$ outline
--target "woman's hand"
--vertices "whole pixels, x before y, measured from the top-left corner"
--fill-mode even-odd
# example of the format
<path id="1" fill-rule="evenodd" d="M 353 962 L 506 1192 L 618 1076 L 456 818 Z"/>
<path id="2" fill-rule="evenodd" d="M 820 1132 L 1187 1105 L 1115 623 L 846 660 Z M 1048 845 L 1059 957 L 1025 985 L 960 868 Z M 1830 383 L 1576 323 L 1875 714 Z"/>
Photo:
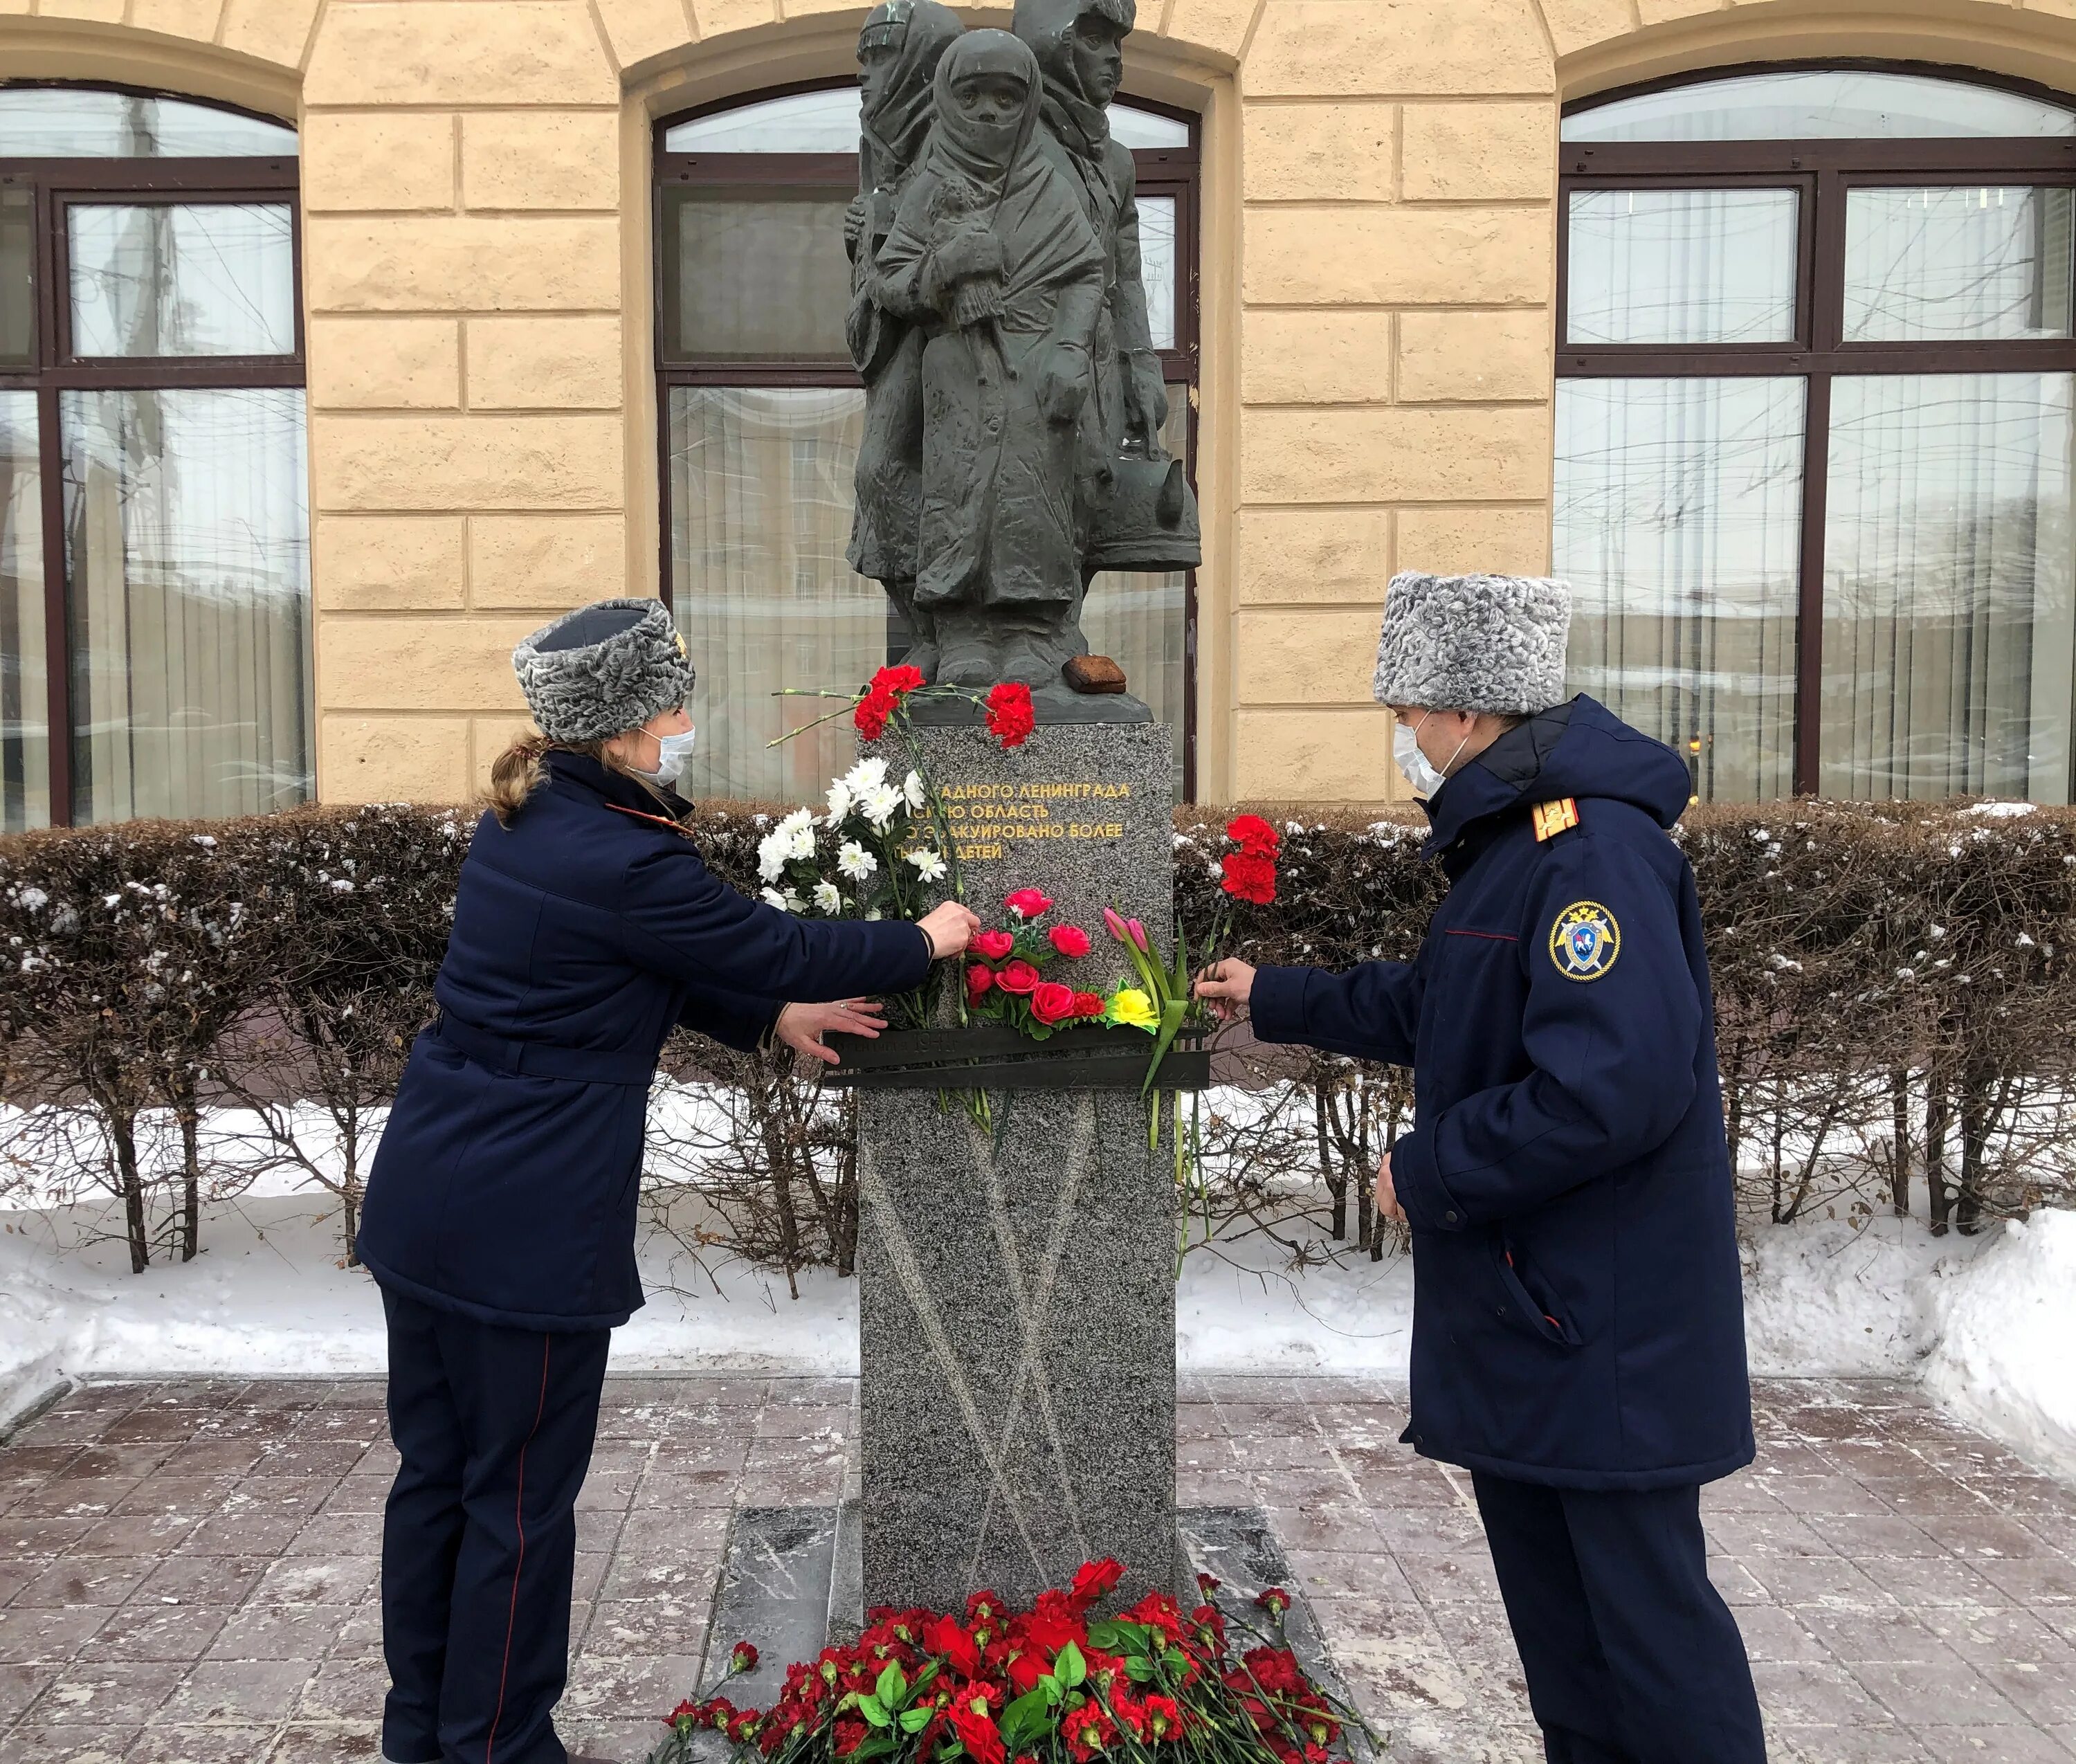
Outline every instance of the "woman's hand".
<path id="1" fill-rule="evenodd" d="M 1195 998 L 1209 1002 L 1221 1021 L 1231 1021 L 1246 1014 L 1256 971 L 1254 966 L 1235 958 L 1227 958 L 1211 963 L 1201 971 L 1193 988 Z"/>
<path id="2" fill-rule="evenodd" d="M 940 960 L 963 954 L 981 924 L 978 916 L 961 903 L 946 900 L 917 921 L 930 943 L 932 959 Z"/>
<path id="3" fill-rule="evenodd" d="M 884 1026 L 883 1005 L 869 999 L 853 998 L 834 1002 L 816 1004 L 788 1003 L 783 1007 L 773 1029 L 777 1039 L 804 1057 L 832 1065 L 840 1063 L 841 1053 L 827 1045 L 824 1037 L 831 1033 L 850 1034 L 875 1040 Z"/>
<path id="4" fill-rule="evenodd" d="M 1387 1152 L 1384 1156 L 1376 1174 L 1375 1192 L 1378 1210 L 1385 1218 L 1396 1223 L 1405 1224 L 1410 1222 L 1396 1195 L 1390 1152 Z"/>

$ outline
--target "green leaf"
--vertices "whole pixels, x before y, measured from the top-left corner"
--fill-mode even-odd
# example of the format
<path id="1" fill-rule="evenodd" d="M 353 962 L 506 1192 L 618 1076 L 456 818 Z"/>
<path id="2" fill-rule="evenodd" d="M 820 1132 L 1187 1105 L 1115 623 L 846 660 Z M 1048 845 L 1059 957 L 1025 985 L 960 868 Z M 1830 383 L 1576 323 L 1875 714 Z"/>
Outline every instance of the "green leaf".
<path id="1" fill-rule="evenodd" d="M 885 1705 L 877 1696 L 870 1695 L 860 1697 L 857 1705 L 858 1712 L 866 1721 L 875 1728 L 885 1728 L 890 1725 L 891 1716 Z"/>
<path id="2" fill-rule="evenodd" d="M 1102 1651 L 1114 1653 L 1125 1651 L 1129 1644 L 1125 1634 L 1126 1626 L 1116 1620 L 1096 1617 L 1087 1623 L 1087 1631 L 1092 1646 Z"/>
<path id="3" fill-rule="evenodd" d="M 1029 1749 L 1051 1725 L 1051 1702 L 1045 1686 L 1057 1683 L 1048 1676 L 1032 1691 L 1016 1698 L 1004 1709 L 1000 1725 L 1005 1746 L 1013 1753 Z"/>
<path id="4" fill-rule="evenodd" d="M 1124 1662 L 1127 1675 L 1136 1683 L 1148 1683 L 1154 1678 L 1154 1671 L 1151 1662 L 1146 1656 L 1136 1654 L 1127 1657 Z"/>
<path id="5" fill-rule="evenodd" d="M 1063 1688 L 1071 1690 L 1086 1682 L 1087 1674 L 1086 1661 L 1077 1645 L 1069 1640 L 1061 1649 L 1056 1656 L 1053 1674 Z"/>
<path id="6" fill-rule="evenodd" d="M 1185 1655 L 1180 1650 L 1170 1647 L 1161 1657 L 1164 1664 L 1173 1672 L 1179 1674 L 1185 1671 L 1188 1664 Z"/>
<path id="7" fill-rule="evenodd" d="M 1056 1706 L 1062 1701 L 1066 1694 L 1066 1690 L 1055 1674 L 1048 1674 L 1040 1679 L 1038 1687 L 1047 1699 L 1048 1704 Z"/>
<path id="8" fill-rule="evenodd" d="M 906 1700 L 907 1687 L 906 1679 L 897 1663 L 890 1662 L 880 1675 L 875 1687 L 877 1698 L 882 1706 L 888 1710 L 898 1709 Z"/>
<path id="9" fill-rule="evenodd" d="M 871 1760 L 891 1754 L 897 1749 L 899 1742 L 892 1734 L 876 1733 L 867 1738 L 848 1756 L 852 1764 L 870 1764 Z"/>
<path id="10" fill-rule="evenodd" d="M 904 1709 L 899 1716 L 899 1724 L 903 1733 L 912 1734 L 919 1732 L 929 1723 L 935 1711 L 928 1705 Z"/>

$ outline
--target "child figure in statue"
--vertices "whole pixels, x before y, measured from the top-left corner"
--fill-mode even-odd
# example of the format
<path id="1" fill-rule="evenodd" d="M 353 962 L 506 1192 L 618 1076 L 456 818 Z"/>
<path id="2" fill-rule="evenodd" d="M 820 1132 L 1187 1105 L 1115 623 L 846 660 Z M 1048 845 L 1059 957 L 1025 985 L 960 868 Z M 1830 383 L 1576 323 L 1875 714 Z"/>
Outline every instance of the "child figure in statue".
<path id="1" fill-rule="evenodd" d="M 932 123 L 932 81 L 944 52 L 965 30 L 957 16 L 936 0 L 886 0 L 868 16 L 857 44 L 862 102 L 860 192 L 846 217 L 846 244 L 853 260 L 853 298 L 846 329 L 849 347 L 866 388 L 866 413 L 855 471 L 855 512 L 848 557 L 853 570 L 880 582 L 907 621 L 914 640 L 907 659 L 932 675 L 937 662 L 933 616 L 914 601 L 921 512 L 924 427 L 921 363 L 925 337 L 912 322 L 882 310 L 871 296 L 874 259 L 891 231 L 899 195 L 915 170 Z"/>
<path id="2" fill-rule="evenodd" d="M 1092 351 L 1105 293 L 1105 255 L 1077 193 L 1038 146 L 1041 74 L 1030 48 L 1008 33 L 986 29 L 964 34 L 941 56 L 934 82 L 936 124 L 876 262 L 871 295 L 882 311 L 920 323 L 929 338 L 923 351 L 923 482 L 915 604 L 936 620 L 939 682 L 978 687 L 1010 679 L 1059 695 L 1062 665 L 1082 648 L 1073 616 L 1082 587 L 1083 524 L 1077 489 L 1102 441 L 1092 401 Z"/>

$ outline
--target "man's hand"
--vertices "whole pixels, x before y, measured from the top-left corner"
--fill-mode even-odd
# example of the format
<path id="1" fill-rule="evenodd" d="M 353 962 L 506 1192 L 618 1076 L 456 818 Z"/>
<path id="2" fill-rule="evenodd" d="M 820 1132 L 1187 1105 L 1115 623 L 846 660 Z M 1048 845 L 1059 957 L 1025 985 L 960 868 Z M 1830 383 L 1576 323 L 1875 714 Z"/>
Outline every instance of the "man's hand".
<path id="1" fill-rule="evenodd" d="M 834 1002 L 816 1004 L 788 1003 L 783 1007 L 773 1029 L 777 1039 L 804 1057 L 832 1065 L 840 1063 L 841 1053 L 827 1045 L 824 1037 L 833 1032 L 850 1034 L 875 1040 L 884 1026 L 883 1005 L 869 999 L 853 998 Z"/>
<path id="2" fill-rule="evenodd" d="M 963 954 L 981 924 L 978 916 L 959 901 L 945 901 L 917 921 L 930 943 L 933 959 L 943 959 Z"/>
<path id="3" fill-rule="evenodd" d="M 1376 1197 L 1378 1210 L 1381 1216 L 1396 1223 L 1408 1224 L 1407 1216 L 1397 1198 L 1392 1172 L 1391 1155 L 1386 1152 L 1380 1164 L 1376 1180 Z"/>
<path id="4" fill-rule="evenodd" d="M 1235 958 L 1227 958 L 1208 965 L 1198 976 L 1193 989 L 1195 998 L 1209 1002 L 1221 1021 L 1231 1021 L 1246 1014 L 1256 971 L 1254 966 Z"/>

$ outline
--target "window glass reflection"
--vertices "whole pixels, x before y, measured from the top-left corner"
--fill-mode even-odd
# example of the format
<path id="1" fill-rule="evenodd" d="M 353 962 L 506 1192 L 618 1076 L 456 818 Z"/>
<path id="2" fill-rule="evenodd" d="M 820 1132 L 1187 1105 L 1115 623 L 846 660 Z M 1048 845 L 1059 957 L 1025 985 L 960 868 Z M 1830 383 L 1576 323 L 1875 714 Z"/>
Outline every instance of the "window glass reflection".
<path id="1" fill-rule="evenodd" d="M 299 148 L 293 127 L 169 98 L 91 89 L 16 87 L 0 89 L 0 157 L 117 157 L 132 158 L 295 156 Z"/>
<path id="2" fill-rule="evenodd" d="M 1686 85 L 1620 99 L 1564 117 L 1559 138 L 1565 142 L 1663 141 L 2062 136 L 2076 134 L 2076 111 L 2026 95 L 1940 78 L 1871 70 L 1787 69 Z"/>
<path id="3" fill-rule="evenodd" d="M 1177 201 L 1173 196 L 1142 196 L 1138 198 L 1142 276 L 1146 294 L 1152 343 L 1154 349 L 1171 350 L 1177 347 Z"/>
<path id="4" fill-rule="evenodd" d="M 1878 799 L 1985 793 L 2069 802 L 2072 668 L 2076 668 L 2076 596 L 2072 596 L 2070 478 L 2076 377 L 2066 373 L 1841 376 L 1833 383 L 1826 514 L 1820 787 L 1824 795 Z"/>
<path id="5" fill-rule="evenodd" d="M 1857 188 L 1848 193 L 1843 331 L 1848 341 L 2042 338 L 2070 335 L 2071 218 L 2076 193 L 2067 187 L 1992 186 L 1932 188 Z"/>
<path id="6" fill-rule="evenodd" d="M 304 395 L 300 388 L 64 392 L 60 400 L 72 665 L 75 820 L 97 823 L 143 816 L 215 816 L 268 811 L 308 799 L 312 786 L 308 663 L 309 608 Z"/>
<path id="7" fill-rule="evenodd" d="M 776 190 L 700 193 L 668 189 L 664 192 L 665 351 L 671 359 L 696 357 L 714 360 L 814 359 L 849 362 L 844 323 L 850 302 L 851 266 L 843 243 L 843 218 L 849 199 Z"/>
<path id="8" fill-rule="evenodd" d="M 296 347 L 293 234 L 288 204 L 74 204 L 69 208 L 73 355 L 81 358 L 287 355 Z"/>
<path id="9" fill-rule="evenodd" d="M 855 85 L 761 100 L 677 123 L 664 131 L 664 151 L 670 153 L 853 153 L 857 150 L 862 98 Z M 1190 145 L 1190 124 L 1120 101 L 1112 106 L 1110 114 L 1112 138 L 1132 150 L 1177 150 Z"/>
<path id="10" fill-rule="evenodd" d="M 1566 333 L 1572 343 L 1667 343 L 1779 342 L 1795 336 L 1798 193 L 1792 189 L 1576 190 L 1570 194 Z"/>
<path id="11" fill-rule="evenodd" d="M 1785 378 L 1561 380 L 1557 386 L 1554 557 L 1555 572 L 1573 583 L 1574 617 L 1569 658 L 1570 682 L 1687 757 L 1702 799 L 1748 802 L 1792 792 L 1804 382 Z"/>
<path id="12" fill-rule="evenodd" d="M 48 824 L 50 818 L 45 594 L 36 394 L 31 390 L 0 390 L 0 830 L 10 832 Z"/>
<path id="13" fill-rule="evenodd" d="M 34 239 L 34 197 L 29 189 L 17 186 L 0 186 L 0 366 L 28 368 L 35 360 Z"/>

